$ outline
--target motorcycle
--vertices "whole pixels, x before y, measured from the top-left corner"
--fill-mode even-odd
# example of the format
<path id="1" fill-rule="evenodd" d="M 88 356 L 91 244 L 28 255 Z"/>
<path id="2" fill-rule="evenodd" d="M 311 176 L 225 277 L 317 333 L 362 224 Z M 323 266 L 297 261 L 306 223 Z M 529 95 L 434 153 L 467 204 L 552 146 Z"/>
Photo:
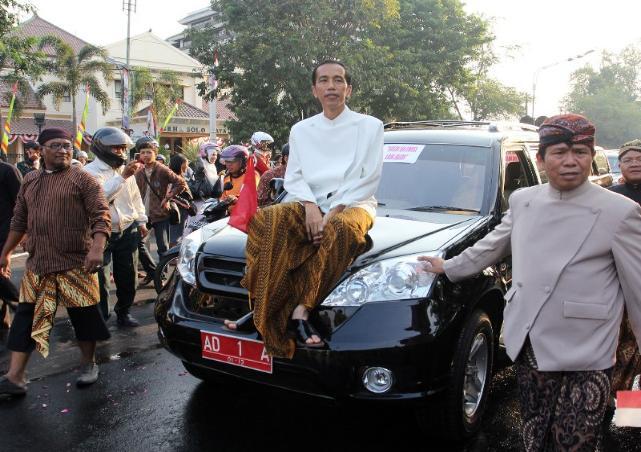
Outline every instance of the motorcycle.
<path id="1" fill-rule="evenodd" d="M 187 219 L 182 237 L 184 237 L 208 224 L 228 216 L 228 208 L 232 201 L 222 201 L 212 198 L 205 201 L 199 209 L 196 215 Z M 160 293 L 173 276 L 177 266 L 180 249 L 180 239 L 178 244 L 162 255 L 156 269 L 154 277 L 154 286 L 157 293 Z M 280 178 L 275 178 L 270 181 L 270 197 L 272 200 L 271 204 L 276 204 L 282 201 L 286 194 L 284 187 L 284 179 Z"/>

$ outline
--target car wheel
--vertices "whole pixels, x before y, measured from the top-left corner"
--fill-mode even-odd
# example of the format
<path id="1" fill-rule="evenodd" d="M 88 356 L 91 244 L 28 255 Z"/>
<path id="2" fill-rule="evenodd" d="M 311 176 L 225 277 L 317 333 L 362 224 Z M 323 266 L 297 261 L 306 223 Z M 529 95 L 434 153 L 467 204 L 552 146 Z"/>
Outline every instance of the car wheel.
<path id="1" fill-rule="evenodd" d="M 171 279 L 176 269 L 179 252 L 165 254 L 165 255 L 161 258 L 156 268 L 154 276 L 154 286 L 157 293 L 160 293 Z"/>
<path id="2" fill-rule="evenodd" d="M 462 329 L 454 355 L 451 379 L 447 389 L 441 401 L 442 407 L 420 407 L 417 412 L 419 421 L 427 432 L 435 432 L 435 421 L 441 424 L 437 435 L 461 440 L 470 437 L 480 429 L 482 418 L 485 408 L 490 387 L 495 349 L 493 327 L 488 315 L 483 310 L 476 310 L 470 316 Z"/>

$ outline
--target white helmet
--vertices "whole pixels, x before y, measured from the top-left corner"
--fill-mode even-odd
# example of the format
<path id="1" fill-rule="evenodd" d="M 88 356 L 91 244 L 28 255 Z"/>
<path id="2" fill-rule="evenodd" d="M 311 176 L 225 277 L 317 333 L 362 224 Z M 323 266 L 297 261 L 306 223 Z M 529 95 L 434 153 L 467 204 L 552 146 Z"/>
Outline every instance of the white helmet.
<path id="1" fill-rule="evenodd" d="M 251 138 L 251 142 L 252 146 L 256 146 L 263 142 L 271 143 L 275 142 L 272 136 L 265 132 L 259 131 L 258 131 L 253 134 Z"/>

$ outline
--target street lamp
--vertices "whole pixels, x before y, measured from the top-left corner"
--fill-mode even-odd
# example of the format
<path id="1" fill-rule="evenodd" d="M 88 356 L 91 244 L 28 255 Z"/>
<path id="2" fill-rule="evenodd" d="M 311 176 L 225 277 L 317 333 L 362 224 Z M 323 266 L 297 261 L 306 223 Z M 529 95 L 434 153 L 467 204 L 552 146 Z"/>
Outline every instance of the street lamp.
<path id="1" fill-rule="evenodd" d="M 594 52 L 594 49 L 591 49 L 583 53 L 572 57 L 571 57 L 549 64 L 540 67 L 535 70 L 533 77 L 532 91 L 531 116 L 533 118 L 535 118 L 535 105 L 536 89 L 536 85 L 539 74 L 541 71 L 558 65 L 563 63 L 568 62 L 574 61 L 582 58 Z"/>
<path id="2" fill-rule="evenodd" d="M 45 122 L 45 114 L 44 112 L 40 113 L 36 111 L 33 115 L 35 124 L 38 128 L 38 135 L 40 135 L 42 127 L 44 126 Z"/>

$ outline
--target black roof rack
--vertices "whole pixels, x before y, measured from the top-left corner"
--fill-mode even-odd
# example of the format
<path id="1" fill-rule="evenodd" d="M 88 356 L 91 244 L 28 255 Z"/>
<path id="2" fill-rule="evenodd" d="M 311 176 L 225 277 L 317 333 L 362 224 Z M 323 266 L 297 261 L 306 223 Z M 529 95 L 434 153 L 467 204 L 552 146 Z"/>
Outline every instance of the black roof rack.
<path id="1" fill-rule="evenodd" d="M 505 121 L 476 121 L 454 120 L 425 120 L 423 121 L 399 122 L 391 122 L 384 125 L 384 129 L 402 129 L 438 127 L 439 128 L 472 126 L 481 127 L 486 127 L 490 132 L 507 131 L 513 131 L 534 132 L 538 132 L 538 127 L 529 124 Z"/>

